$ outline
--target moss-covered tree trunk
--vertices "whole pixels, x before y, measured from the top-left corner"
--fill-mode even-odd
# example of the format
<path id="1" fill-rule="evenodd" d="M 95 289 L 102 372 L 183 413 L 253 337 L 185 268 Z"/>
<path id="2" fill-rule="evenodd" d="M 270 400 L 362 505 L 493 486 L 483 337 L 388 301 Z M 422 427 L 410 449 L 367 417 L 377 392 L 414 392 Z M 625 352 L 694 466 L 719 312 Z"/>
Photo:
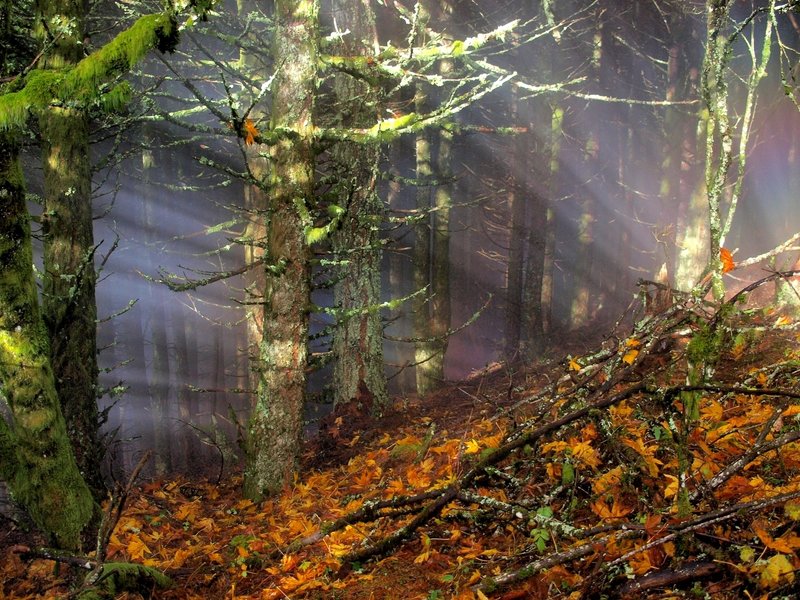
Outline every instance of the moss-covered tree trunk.
<path id="1" fill-rule="evenodd" d="M 25 203 L 23 177 L 17 158 L 17 145 L 8 132 L 0 134 L 0 274 L 0 388 L 9 408 L 8 422 L 0 417 L 0 475 L 8 484 L 13 495 L 42 530 L 51 535 L 56 545 L 76 550 L 81 544 L 81 534 L 91 521 L 94 510 L 92 495 L 80 473 L 71 450 L 64 419 L 60 408 L 51 364 L 48 333 L 41 315 L 33 273 L 29 217 Z"/>
<path id="2" fill-rule="evenodd" d="M 44 275 L 43 308 L 51 339 L 52 365 L 56 380 L 56 385 L 74 452 L 82 473 L 98 499 L 104 497 L 105 489 L 100 469 L 104 451 L 99 439 L 96 339 L 97 312 L 95 298 L 95 275 L 88 127 L 88 119 L 84 111 L 63 106 L 50 106 L 41 111 L 39 121 L 42 143 L 42 161 L 44 177 Z M 67 0 L 42 0 L 36 4 L 44 44 L 53 44 L 44 58 L 43 66 L 50 68 L 72 67 L 83 57 L 82 44 L 84 33 L 84 3 Z M 54 31 L 60 32 L 55 42 L 49 38 Z"/>
<path id="3" fill-rule="evenodd" d="M 335 304 L 340 311 L 341 318 L 334 333 L 332 346 L 334 357 L 333 378 L 334 404 L 356 399 L 365 408 L 380 414 L 388 399 L 384 366 L 381 315 L 377 309 L 380 299 L 381 242 L 380 227 L 383 220 L 384 206 L 376 191 L 379 151 L 377 145 L 342 141 L 333 150 L 334 161 L 339 174 L 336 200 L 345 211 L 342 224 L 332 237 L 332 248 L 339 262 L 337 281 L 334 291 Z M 345 56 L 374 57 L 377 41 L 374 12 L 368 1 L 334 2 L 334 17 L 339 27 L 351 33 L 341 41 L 338 51 Z M 345 127 L 371 127 L 378 119 L 378 98 L 376 90 L 367 82 L 345 73 L 336 75 L 335 87 L 338 109 Z"/>
<path id="4" fill-rule="evenodd" d="M 310 259 L 304 228 L 311 225 L 308 208 L 313 196 L 314 182 L 313 118 L 318 50 L 318 4 L 313 0 L 276 0 L 275 8 L 274 61 L 279 67 L 273 85 L 272 127 L 291 129 L 294 133 L 273 147 L 270 206 L 267 249 L 270 266 L 265 277 L 263 336 L 259 349 L 259 386 L 249 425 L 244 490 L 246 496 L 254 499 L 279 491 L 294 470 L 299 453 L 303 421 L 303 409 L 306 384 L 307 344 L 310 298 Z"/>

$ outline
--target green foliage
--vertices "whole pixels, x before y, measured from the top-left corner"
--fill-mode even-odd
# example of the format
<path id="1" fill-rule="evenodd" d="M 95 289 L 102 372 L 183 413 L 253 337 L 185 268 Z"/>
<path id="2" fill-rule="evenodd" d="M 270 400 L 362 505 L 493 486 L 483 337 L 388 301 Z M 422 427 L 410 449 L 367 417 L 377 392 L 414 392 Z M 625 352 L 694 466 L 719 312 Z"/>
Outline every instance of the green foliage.
<path id="1" fill-rule="evenodd" d="M 119 84 L 103 95 L 103 84 L 131 70 L 151 49 L 156 48 L 162 52 L 174 50 L 178 40 L 178 30 L 174 16 L 168 12 L 142 16 L 128 29 L 118 35 L 101 49 L 82 60 L 71 69 L 65 70 L 34 69 L 25 77 L 24 84 L 20 89 L 0 95 L 0 130 L 20 129 L 24 126 L 31 111 L 40 110 L 50 105 L 85 106 L 96 100 L 103 109 L 117 110 L 123 106 L 131 91 L 126 84 Z"/>
<path id="2" fill-rule="evenodd" d="M 174 585 L 171 579 L 156 569 L 136 564 L 111 562 L 104 564 L 100 573 L 91 587 L 80 592 L 77 597 L 80 600 L 102 600 L 116 597 L 118 595 L 126 592 L 143 594 L 146 598 L 151 595 L 154 587 L 165 589 Z"/>
<path id="3" fill-rule="evenodd" d="M 178 41 L 177 24 L 172 14 L 158 13 L 141 17 L 129 28 L 118 35 L 101 49 L 82 60 L 69 72 L 60 91 L 61 98 L 66 100 L 75 97 L 83 99 L 91 98 L 105 81 L 115 76 L 129 72 L 151 49 L 156 48 L 162 52 L 173 51 Z"/>

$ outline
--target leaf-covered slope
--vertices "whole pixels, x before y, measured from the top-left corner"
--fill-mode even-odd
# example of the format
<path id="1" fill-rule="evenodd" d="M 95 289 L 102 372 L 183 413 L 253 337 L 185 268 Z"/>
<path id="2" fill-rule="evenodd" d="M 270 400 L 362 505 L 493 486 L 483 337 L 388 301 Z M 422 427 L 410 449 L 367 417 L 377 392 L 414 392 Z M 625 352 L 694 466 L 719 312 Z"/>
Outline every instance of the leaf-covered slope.
<path id="1" fill-rule="evenodd" d="M 322 440 L 308 450 L 307 466 L 289 490 L 259 506 L 242 499 L 237 476 L 219 485 L 181 480 L 146 484 L 129 504 L 112 537 L 110 560 L 128 560 L 161 569 L 178 584 L 157 598 L 583 598 L 604 595 L 638 598 L 707 594 L 714 598 L 794 594 L 800 537 L 796 532 L 800 511 L 800 348 L 794 320 L 770 311 L 720 313 L 689 298 L 660 315 L 644 317 L 632 332 L 610 338 L 590 352 L 578 352 L 551 364 L 513 370 L 498 365 L 424 399 L 397 400 L 393 413 L 358 432 L 347 415 L 328 419 Z M 12 553 L 2 568 L 4 593 L 10 598 L 57 597 L 64 587 L 38 588 L 29 579 L 40 563 L 26 566 Z M 703 356 L 691 339 L 707 339 L 717 330 L 713 377 L 687 387 L 687 347 L 694 361 Z M 320 447 L 327 452 L 327 467 L 318 460 Z"/>

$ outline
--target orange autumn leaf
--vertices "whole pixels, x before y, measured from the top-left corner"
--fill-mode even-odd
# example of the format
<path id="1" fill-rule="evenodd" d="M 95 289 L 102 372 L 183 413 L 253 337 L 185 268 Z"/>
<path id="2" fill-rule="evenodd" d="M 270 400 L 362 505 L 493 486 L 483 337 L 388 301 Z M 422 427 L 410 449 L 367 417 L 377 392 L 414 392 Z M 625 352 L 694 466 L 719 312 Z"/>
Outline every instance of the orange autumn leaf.
<path id="1" fill-rule="evenodd" d="M 398 479 L 394 479 L 389 482 L 386 488 L 386 492 L 391 495 L 400 495 L 405 493 L 406 489 L 404 484 L 402 480 Z"/>
<path id="2" fill-rule="evenodd" d="M 800 547 L 800 539 L 797 535 L 792 533 L 788 535 L 777 538 L 773 538 L 771 534 L 766 530 L 766 524 L 763 520 L 758 520 L 753 522 L 752 526 L 753 530 L 765 547 L 780 553 L 791 554 Z"/>
<path id="3" fill-rule="evenodd" d="M 246 134 L 245 139 L 245 145 L 251 145 L 255 143 L 255 138 L 259 136 L 260 133 L 256 127 L 251 119 L 246 118 L 244 122 L 244 126 Z"/>
<path id="4" fill-rule="evenodd" d="M 145 543 L 138 535 L 132 535 L 127 546 L 127 552 L 130 558 L 135 560 L 139 560 L 143 559 L 145 554 L 151 554 L 151 551 Z"/>
<path id="5" fill-rule="evenodd" d="M 621 484 L 623 475 L 623 466 L 618 466 L 594 479 L 592 484 L 592 488 L 595 494 L 601 495 L 617 487 Z"/>
<path id="6" fill-rule="evenodd" d="M 374 472 L 369 470 L 364 470 L 358 475 L 354 478 L 354 482 L 358 487 L 363 488 L 367 488 L 371 482 L 373 478 Z"/>
<path id="7" fill-rule="evenodd" d="M 630 558 L 628 562 L 635 575 L 643 575 L 655 566 L 651 563 L 650 557 L 648 552 L 640 552 Z"/>
<path id="8" fill-rule="evenodd" d="M 635 349 L 631 349 L 626 352 L 622 357 L 622 361 L 629 365 L 632 365 L 639 353 L 639 351 Z"/>
<path id="9" fill-rule="evenodd" d="M 633 507 L 629 507 L 622 504 L 615 498 L 610 507 L 604 500 L 600 499 L 590 505 L 591 510 L 599 517 L 603 520 L 612 519 L 618 519 L 627 515 L 633 511 Z"/>
<path id="10" fill-rule="evenodd" d="M 720 258 L 722 265 L 723 269 L 723 273 L 727 273 L 735 268 L 735 263 L 731 251 L 726 248 L 722 247 L 720 249 Z"/>

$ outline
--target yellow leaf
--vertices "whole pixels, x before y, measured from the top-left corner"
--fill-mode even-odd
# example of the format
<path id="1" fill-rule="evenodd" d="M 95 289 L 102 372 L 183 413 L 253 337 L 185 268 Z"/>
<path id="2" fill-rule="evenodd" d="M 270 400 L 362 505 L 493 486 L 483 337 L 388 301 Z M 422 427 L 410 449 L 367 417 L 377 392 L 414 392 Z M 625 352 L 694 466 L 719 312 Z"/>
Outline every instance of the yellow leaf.
<path id="1" fill-rule="evenodd" d="M 568 447 L 567 442 L 561 441 L 556 441 L 552 442 L 546 443 L 541 446 L 541 453 L 554 452 L 558 452 L 562 451 Z"/>
<path id="2" fill-rule="evenodd" d="M 722 405 L 718 402 L 716 400 L 703 398 L 703 405 L 700 411 L 701 416 L 704 420 L 716 423 L 722 421 L 724 410 Z"/>
<path id="3" fill-rule="evenodd" d="M 569 369 L 578 372 L 582 369 L 581 365 L 576 361 L 578 360 L 574 358 L 570 358 L 569 363 Z"/>
<path id="4" fill-rule="evenodd" d="M 560 481 L 562 478 L 562 465 L 558 463 L 548 463 L 546 466 L 546 470 L 547 474 L 550 479 Z"/>
<path id="5" fill-rule="evenodd" d="M 789 501 L 784 506 L 784 513 L 792 520 L 796 521 L 800 520 L 800 504 Z"/>
<path id="6" fill-rule="evenodd" d="M 777 554 L 766 561 L 760 573 L 760 585 L 765 588 L 771 588 L 776 587 L 784 582 L 790 583 L 794 581 L 794 570 L 792 564 L 784 554 Z"/>
<path id="7" fill-rule="evenodd" d="M 780 317 L 776 320 L 775 325 L 777 327 L 784 327 L 792 324 L 792 319 L 785 315 Z"/>
<path id="8" fill-rule="evenodd" d="M 193 553 L 192 549 L 186 548 L 179 548 L 173 554 L 171 563 L 169 564 L 170 568 L 175 568 L 173 569 L 181 568 L 184 564 L 187 558 L 189 558 Z"/>
<path id="9" fill-rule="evenodd" d="M 665 474 L 663 475 L 669 482 L 665 488 L 663 494 L 665 498 L 670 498 L 676 496 L 678 492 L 679 488 L 679 479 L 673 475 Z"/>
<path id="10" fill-rule="evenodd" d="M 572 448 L 572 455 L 585 465 L 593 468 L 600 465 L 601 461 L 597 452 L 589 443 L 583 442 L 576 442 Z"/>
<path id="11" fill-rule="evenodd" d="M 628 562 L 631 568 L 636 575 L 642 575 L 654 567 L 652 566 L 648 552 L 639 552 L 630 558 Z"/>
<path id="12" fill-rule="evenodd" d="M 626 352 L 622 358 L 622 361 L 630 365 L 634 362 L 639 353 L 639 351 L 635 349 L 631 349 Z"/>
<path id="13" fill-rule="evenodd" d="M 479 443 L 476 439 L 472 439 L 468 441 L 467 440 L 465 454 L 475 454 L 479 452 L 481 448 Z"/>
<path id="14" fill-rule="evenodd" d="M 625 343 L 628 348 L 633 348 L 637 347 L 641 345 L 641 343 L 638 339 L 631 337 L 633 338 L 627 338 Z"/>
<path id="15" fill-rule="evenodd" d="M 415 557 L 414 562 L 416 564 L 421 564 L 427 562 L 429 559 L 431 554 L 430 550 L 425 550 L 417 556 Z"/>
<path id="16" fill-rule="evenodd" d="M 143 560 L 145 554 L 151 554 L 151 551 L 138 535 L 132 535 L 127 546 L 127 552 L 131 559 Z"/>

